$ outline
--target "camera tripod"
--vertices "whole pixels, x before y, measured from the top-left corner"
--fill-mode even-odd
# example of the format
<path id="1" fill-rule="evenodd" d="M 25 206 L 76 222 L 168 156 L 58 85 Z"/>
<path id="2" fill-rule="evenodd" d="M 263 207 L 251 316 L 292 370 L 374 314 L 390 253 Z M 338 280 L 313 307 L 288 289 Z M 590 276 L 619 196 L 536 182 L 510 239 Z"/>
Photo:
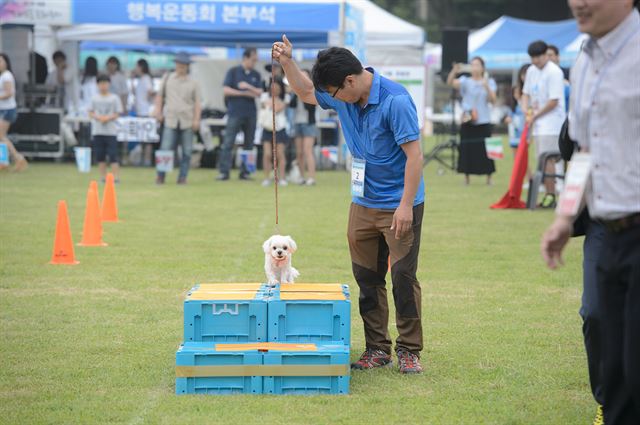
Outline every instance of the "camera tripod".
<path id="1" fill-rule="evenodd" d="M 450 98 L 452 115 L 450 124 L 449 139 L 445 142 L 439 143 L 428 153 L 424 155 L 423 166 L 426 166 L 430 161 L 435 160 L 445 167 L 453 171 L 457 169 L 456 157 L 458 150 L 458 132 L 455 117 L 455 108 L 456 90 L 452 88 Z"/>

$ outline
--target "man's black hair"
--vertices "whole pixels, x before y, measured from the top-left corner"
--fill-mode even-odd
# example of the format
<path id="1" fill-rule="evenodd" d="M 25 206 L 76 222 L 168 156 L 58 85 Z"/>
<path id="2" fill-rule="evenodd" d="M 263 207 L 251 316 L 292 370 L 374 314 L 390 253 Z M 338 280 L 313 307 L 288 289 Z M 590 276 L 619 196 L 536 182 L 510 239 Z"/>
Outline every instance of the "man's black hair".
<path id="1" fill-rule="evenodd" d="M 550 44 L 548 45 L 547 46 L 547 50 L 553 50 L 555 54 L 555 55 L 559 56 L 559 50 L 557 46 Z"/>
<path id="2" fill-rule="evenodd" d="M 97 78 L 97 83 L 104 82 L 104 81 L 109 82 L 110 82 L 110 77 L 108 75 L 104 74 L 100 74 Z"/>
<path id="3" fill-rule="evenodd" d="M 352 52 L 345 48 L 339 47 L 332 47 L 318 53 L 316 62 L 311 72 L 313 84 L 316 89 L 324 92 L 328 86 L 339 88 L 343 86 L 345 78 L 349 75 L 359 75 L 364 71 L 361 63 Z"/>
<path id="4" fill-rule="evenodd" d="M 547 48 L 548 50 L 548 46 L 544 41 L 540 40 L 539 40 L 532 42 L 528 47 L 528 55 L 531 57 L 535 57 L 546 54 Z"/>
<path id="5" fill-rule="evenodd" d="M 66 60 L 66 56 L 65 53 L 59 50 L 54 52 L 52 57 L 55 62 L 57 59 L 61 59 Z"/>
<path id="6" fill-rule="evenodd" d="M 257 49 L 252 47 L 248 48 L 246 48 L 243 52 L 242 58 L 250 58 L 253 53 L 257 53 Z"/>

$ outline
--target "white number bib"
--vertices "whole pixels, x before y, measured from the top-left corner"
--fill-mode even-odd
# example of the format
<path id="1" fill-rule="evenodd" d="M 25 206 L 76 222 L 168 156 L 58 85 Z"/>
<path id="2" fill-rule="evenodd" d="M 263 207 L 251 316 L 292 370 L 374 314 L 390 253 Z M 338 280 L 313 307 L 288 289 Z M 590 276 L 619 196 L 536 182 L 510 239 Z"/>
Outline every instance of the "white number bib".
<path id="1" fill-rule="evenodd" d="M 351 181 L 351 192 L 352 196 L 359 197 L 364 197 L 364 187 L 365 175 L 366 161 L 361 159 L 355 158 L 352 160 Z"/>

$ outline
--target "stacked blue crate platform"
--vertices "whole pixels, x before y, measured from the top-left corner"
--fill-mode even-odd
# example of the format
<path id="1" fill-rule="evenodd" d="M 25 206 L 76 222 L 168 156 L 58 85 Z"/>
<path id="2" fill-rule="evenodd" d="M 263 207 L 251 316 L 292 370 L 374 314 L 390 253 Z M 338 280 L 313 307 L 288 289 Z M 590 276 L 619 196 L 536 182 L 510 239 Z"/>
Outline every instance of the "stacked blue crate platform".
<path id="1" fill-rule="evenodd" d="M 212 283 L 195 285 L 187 294 L 184 304 L 184 342 L 176 352 L 176 394 L 349 394 L 350 298 L 348 285 L 339 284 L 290 284 L 270 286 L 260 283 Z"/>

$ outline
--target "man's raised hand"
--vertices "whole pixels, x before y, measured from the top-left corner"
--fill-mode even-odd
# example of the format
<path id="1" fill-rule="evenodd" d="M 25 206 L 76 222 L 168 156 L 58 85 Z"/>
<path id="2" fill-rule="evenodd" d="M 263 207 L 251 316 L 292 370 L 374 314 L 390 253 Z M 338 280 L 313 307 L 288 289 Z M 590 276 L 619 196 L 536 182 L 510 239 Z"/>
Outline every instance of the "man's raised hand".
<path id="1" fill-rule="evenodd" d="M 282 42 L 275 42 L 272 47 L 272 57 L 276 60 L 281 63 L 283 59 L 287 60 L 292 57 L 292 45 L 288 38 L 283 33 Z"/>

